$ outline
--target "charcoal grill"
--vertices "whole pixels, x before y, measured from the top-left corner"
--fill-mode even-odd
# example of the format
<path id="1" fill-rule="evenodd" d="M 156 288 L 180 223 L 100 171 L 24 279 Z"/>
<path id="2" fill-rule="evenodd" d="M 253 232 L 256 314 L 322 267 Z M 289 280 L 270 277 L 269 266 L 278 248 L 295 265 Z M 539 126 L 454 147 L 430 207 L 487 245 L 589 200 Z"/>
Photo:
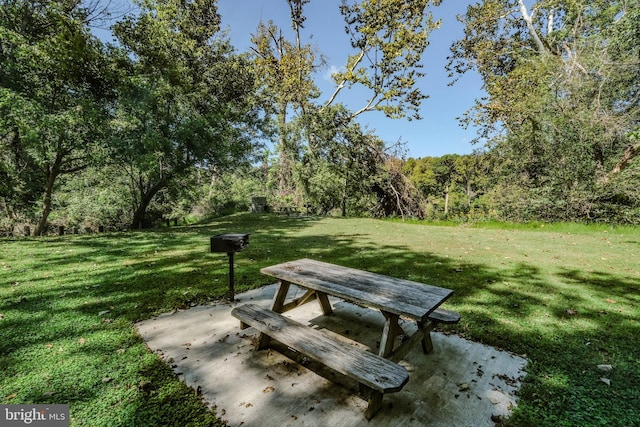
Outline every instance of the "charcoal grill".
<path id="1" fill-rule="evenodd" d="M 249 243 L 249 234 L 241 233 L 225 233 L 211 236 L 210 241 L 210 251 L 213 253 L 227 253 L 229 260 L 229 298 L 232 302 L 235 298 L 234 283 L 234 254 L 246 248 Z"/>

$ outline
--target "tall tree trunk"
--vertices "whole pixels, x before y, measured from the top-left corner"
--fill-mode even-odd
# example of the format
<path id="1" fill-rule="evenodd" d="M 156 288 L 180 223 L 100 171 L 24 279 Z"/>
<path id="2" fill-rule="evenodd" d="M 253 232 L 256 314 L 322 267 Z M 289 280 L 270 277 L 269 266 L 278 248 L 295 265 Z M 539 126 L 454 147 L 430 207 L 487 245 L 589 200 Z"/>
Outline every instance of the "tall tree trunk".
<path id="1" fill-rule="evenodd" d="M 450 186 L 451 185 L 447 185 L 445 188 L 445 204 L 444 213 L 445 217 L 448 216 L 449 195 Z"/>
<path id="2" fill-rule="evenodd" d="M 283 197 L 290 194 L 291 190 L 291 173 L 292 175 L 291 166 L 291 151 L 287 140 L 286 117 L 286 110 L 287 106 L 285 102 L 280 108 L 281 110 L 278 118 L 279 124 L 279 151 L 280 149 L 279 158 L 279 195 Z"/>
<path id="3" fill-rule="evenodd" d="M 347 211 L 347 201 L 348 193 L 349 173 L 349 169 L 352 167 L 351 162 L 349 162 L 346 169 L 344 183 L 342 198 L 341 203 L 341 213 L 342 217 L 346 217 Z"/>
<path id="4" fill-rule="evenodd" d="M 163 188 L 165 187 L 169 179 L 167 178 L 161 180 L 146 191 L 142 188 L 140 188 L 140 201 L 134 213 L 133 219 L 130 227 L 132 230 L 141 229 L 144 227 L 144 221 L 146 213 L 146 210 L 154 196 Z"/>
<path id="5" fill-rule="evenodd" d="M 43 198 L 43 205 L 41 215 L 33 235 L 39 236 L 43 235 L 46 229 L 48 218 L 51 211 L 53 189 L 57 178 L 60 174 L 61 161 L 61 157 L 59 154 L 53 164 L 47 169 L 47 179 L 45 191 Z"/>
<path id="6" fill-rule="evenodd" d="M 345 178 L 345 181 L 342 195 L 341 206 L 341 215 L 342 217 L 346 217 L 347 209 L 347 181 Z"/>
<path id="7" fill-rule="evenodd" d="M 144 220 L 146 212 L 148 205 L 145 201 L 141 201 L 134 213 L 132 223 L 130 227 L 133 230 L 140 229 L 144 229 Z"/>

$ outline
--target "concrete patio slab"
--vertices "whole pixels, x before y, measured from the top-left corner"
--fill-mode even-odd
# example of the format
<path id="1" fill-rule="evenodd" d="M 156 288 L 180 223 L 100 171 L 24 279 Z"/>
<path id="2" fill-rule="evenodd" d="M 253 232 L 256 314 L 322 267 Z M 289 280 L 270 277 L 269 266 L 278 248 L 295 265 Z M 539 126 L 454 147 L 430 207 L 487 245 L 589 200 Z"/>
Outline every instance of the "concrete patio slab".
<path id="1" fill-rule="evenodd" d="M 252 348 L 258 333 L 252 328 L 240 330 L 238 320 L 229 315 L 233 306 L 249 302 L 268 307 L 275 292 L 275 284 L 238 295 L 235 302 L 202 306 L 163 315 L 138 323 L 136 327 L 148 346 L 168 363 L 189 386 L 200 391 L 206 402 L 217 409 L 218 416 L 232 426 L 399 426 L 493 426 L 492 416 L 507 416 L 516 404 L 516 394 L 526 366 L 526 359 L 451 335 L 433 332 L 433 353 L 423 355 L 418 345 L 401 363 L 410 373 L 410 381 L 401 392 L 385 395 L 382 409 L 369 423 L 363 416 L 367 403 L 355 394 L 357 387 L 346 382 L 339 385 L 301 365 L 272 349 L 255 352 Z M 286 313 L 295 320 L 336 333 L 336 338 L 356 341 L 358 346 L 377 352 L 385 317 L 377 311 L 332 299 L 335 316 L 323 316 L 318 303 L 313 302 Z M 415 332 L 415 326 L 408 321 L 400 324 L 407 333 Z M 302 295 L 303 291 L 292 286 L 291 294 Z"/>

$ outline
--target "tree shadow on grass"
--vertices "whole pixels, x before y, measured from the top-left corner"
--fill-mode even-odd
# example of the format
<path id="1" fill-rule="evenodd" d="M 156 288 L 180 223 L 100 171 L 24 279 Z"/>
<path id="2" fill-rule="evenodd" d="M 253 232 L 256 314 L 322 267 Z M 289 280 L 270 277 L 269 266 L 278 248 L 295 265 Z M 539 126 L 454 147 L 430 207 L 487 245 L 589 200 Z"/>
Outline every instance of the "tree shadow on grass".
<path id="1" fill-rule="evenodd" d="M 250 246 L 236 257 L 237 291 L 252 288 L 274 281 L 260 274 L 261 267 L 306 257 L 452 289 L 456 292 L 444 307 L 461 312 L 462 320 L 458 326 L 445 328 L 465 337 L 528 356 L 531 361 L 521 407 L 514 419 L 523 424 L 546 418 L 572 423 L 582 422 L 595 410 L 613 426 L 630 420 L 640 403 L 629 384 L 640 390 L 639 358 L 632 338 L 638 335 L 638 283 L 617 274 L 563 269 L 549 273 L 533 263 L 487 264 L 456 260 L 432 252 L 416 251 L 407 246 L 378 243 L 356 230 L 351 233 L 298 235 L 319 220 L 269 216 L 241 217 L 193 227 L 179 227 L 157 231 L 43 239 L 20 243 L 33 246 L 33 257 L 25 271 L 3 271 L 0 276 L 5 283 L 0 308 L 3 315 L 0 348 L 4 403 L 32 402 L 69 403 L 83 410 L 98 407 L 104 409 L 102 423 L 136 418 L 140 407 L 162 415 L 172 412 L 171 406 L 188 392 L 173 382 L 170 370 L 147 352 L 131 323 L 165 311 L 221 298 L 227 290 L 228 259 L 222 254 L 208 254 L 209 236 L 223 232 L 250 232 Z M 611 375 L 612 386 L 602 393 L 596 364 L 609 362 L 617 367 Z M 198 412 L 177 414 L 187 424 L 206 413 L 204 407 Z M 119 408 L 110 416 L 104 402 Z M 65 379 L 84 376 L 79 384 Z M 191 403 L 199 400 L 193 393 Z"/>

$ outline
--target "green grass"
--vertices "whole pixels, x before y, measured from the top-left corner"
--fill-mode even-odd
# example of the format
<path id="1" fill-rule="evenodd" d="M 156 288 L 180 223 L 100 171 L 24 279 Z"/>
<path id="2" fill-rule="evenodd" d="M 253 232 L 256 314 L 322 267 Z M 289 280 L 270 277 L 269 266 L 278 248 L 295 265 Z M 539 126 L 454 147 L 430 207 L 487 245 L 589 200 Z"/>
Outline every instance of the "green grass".
<path id="1" fill-rule="evenodd" d="M 454 289 L 455 294 L 446 306 L 462 314 L 463 320 L 453 329 L 462 336 L 522 355 L 530 360 L 517 408 L 509 424 L 521 426 L 639 426 L 640 412 L 640 322 L 640 229 L 562 224 L 434 226 L 408 222 L 334 218 L 312 219 L 237 214 L 207 224 L 131 233 L 69 236 L 0 241 L 0 403 L 70 403 L 73 426 L 218 425 L 214 412 L 210 411 L 195 392 L 182 384 L 158 357 L 149 351 L 135 331 L 134 322 L 168 311 L 208 302 L 223 296 L 227 290 L 227 256 L 207 253 L 209 236 L 222 232 L 250 232 L 250 247 L 236 256 L 236 292 L 271 282 L 259 273 L 259 268 L 303 256 Z M 598 372 L 597 364 L 612 364 L 612 373 Z M 600 381 L 601 376 L 612 380 L 609 386 Z"/>

